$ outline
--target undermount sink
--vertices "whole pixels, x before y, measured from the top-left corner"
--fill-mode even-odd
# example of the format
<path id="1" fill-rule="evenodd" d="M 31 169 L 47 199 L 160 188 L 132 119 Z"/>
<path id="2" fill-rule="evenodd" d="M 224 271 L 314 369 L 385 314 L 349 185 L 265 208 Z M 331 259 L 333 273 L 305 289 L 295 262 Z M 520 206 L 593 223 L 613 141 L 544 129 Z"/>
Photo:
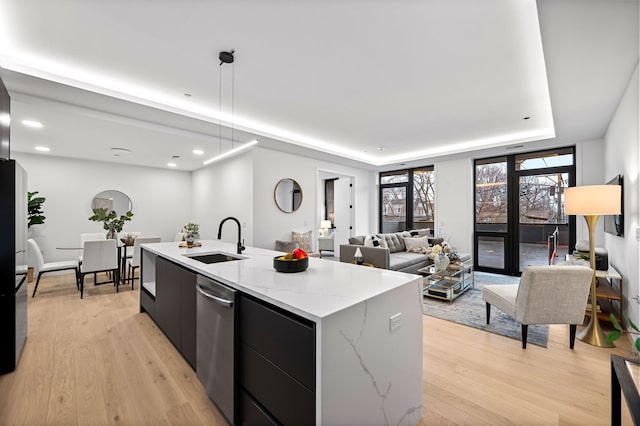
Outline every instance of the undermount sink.
<path id="1" fill-rule="evenodd" d="M 218 263 L 239 260 L 243 260 L 244 258 L 235 256 L 225 253 L 208 253 L 210 254 L 192 255 L 185 255 L 185 256 L 200 262 L 207 264 Z"/>

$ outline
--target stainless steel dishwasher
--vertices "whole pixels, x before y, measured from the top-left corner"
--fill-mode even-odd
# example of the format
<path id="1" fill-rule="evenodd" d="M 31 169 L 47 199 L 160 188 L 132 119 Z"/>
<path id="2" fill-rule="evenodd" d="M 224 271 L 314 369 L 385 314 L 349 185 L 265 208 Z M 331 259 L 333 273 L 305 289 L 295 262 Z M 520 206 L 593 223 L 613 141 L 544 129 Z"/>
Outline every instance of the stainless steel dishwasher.
<path id="1" fill-rule="evenodd" d="M 236 324 L 235 317 L 236 291 L 218 282 L 198 274 L 196 287 L 197 293 L 196 368 L 197 377 L 205 388 L 208 396 L 217 406 L 230 424 L 235 424 L 234 398 L 235 394 L 235 332 Z"/>

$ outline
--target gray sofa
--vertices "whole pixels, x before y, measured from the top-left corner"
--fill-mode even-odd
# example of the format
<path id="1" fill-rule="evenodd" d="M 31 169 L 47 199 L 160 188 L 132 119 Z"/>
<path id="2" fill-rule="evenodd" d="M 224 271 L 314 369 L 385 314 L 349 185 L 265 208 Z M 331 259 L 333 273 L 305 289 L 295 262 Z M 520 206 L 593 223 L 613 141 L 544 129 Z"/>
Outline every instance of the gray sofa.
<path id="1" fill-rule="evenodd" d="M 353 237 L 349 238 L 349 244 L 340 245 L 340 262 L 352 263 L 356 249 L 360 248 L 365 263 L 368 263 L 380 268 L 409 273 L 416 273 L 417 270 L 432 263 L 432 262 L 424 253 L 415 253 L 407 252 L 403 237 L 410 236 L 407 231 L 394 233 L 376 234 L 376 236 L 386 241 L 388 248 L 374 247 L 368 247 L 364 245 L 365 235 Z M 438 244 L 442 242 L 443 238 L 437 238 L 429 237 L 429 241 L 430 245 Z"/>

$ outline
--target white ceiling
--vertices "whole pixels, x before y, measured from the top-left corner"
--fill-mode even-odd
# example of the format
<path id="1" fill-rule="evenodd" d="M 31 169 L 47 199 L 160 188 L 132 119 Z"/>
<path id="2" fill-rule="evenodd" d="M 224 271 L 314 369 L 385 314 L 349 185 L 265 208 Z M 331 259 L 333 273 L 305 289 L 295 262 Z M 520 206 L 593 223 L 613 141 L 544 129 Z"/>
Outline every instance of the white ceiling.
<path id="1" fill-rule="evenodd" d="M 531 142 L 553 138 L 558 144 L 602 137 L 638 61 L 638 1 L 578 0 L 527 0 L 442 0 L 393 2 L 356 0 L 338 2 L 275 0 L 161 2 L 146 0 L 128 2 L 1 0 L 0 5 L 0 63 L 2 76 L 12 96 L 12 150 L 32 153 L 36 144 L 50 146 L 52 155 L 162 167 L 176 154 L 178 169 L 191 170 L 201 167 L 203 160 L 231 148 L 229 123 L 233 120 L 235 146 L 256 138 L 267 147 L 308 154 L 308 148 L 339 156 L 337 161 L 354 163 L 367 167 L 393 168 L 402 163 L 466 151 Z M 218 51 L 236 49 L 236 64 L 219 67 Z M 44 123 L 43 129 L 29 129 L 18 123 L 28 117 Z M 108 151 L 114 146 L 133 150 L 128 156 L 115 157 Z M 206 151 L 201 158 L 190 153 L 195 147 Z M 234 81 L 233 111 L 231 115 L 232 77 Z M 218 120 L 227 125 L 219 134 Z"/>

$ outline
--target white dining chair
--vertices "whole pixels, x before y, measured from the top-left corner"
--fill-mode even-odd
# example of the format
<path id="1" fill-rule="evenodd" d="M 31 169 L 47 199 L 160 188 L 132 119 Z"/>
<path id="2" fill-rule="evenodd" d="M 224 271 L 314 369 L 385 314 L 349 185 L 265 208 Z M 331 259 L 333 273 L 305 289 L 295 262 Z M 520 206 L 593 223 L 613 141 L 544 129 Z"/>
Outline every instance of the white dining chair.
<path id="1" fill-rule="evenodd" d="M 83 254 L 83 261 L 80 267 L 80 287 L 81 299 L 83 298 L 84 280 L 85 276 L 90 273 L 96 277 L 97 272 L 113 272 L 113 280 L 97 283 L 94 277 L 94 284 L 100 284 L 113 282 L 116 287 L 116 292 L 118 292 L 120 275 L 118 257 L 117 243 L 115 239 L 106 239 L 104 240 L 85 241 L 84 245 Z"/>
<path id="2" fill-rule="evenodd" d="M 141 257 L 141 244 L 154 243 L 161 242 L 161 237 L 138 237 L 135 241 L 133 248 L 133 255 L 131 259 L 127 259 L 127 276 L 126 280 L 131 281 L 131 285 L 132 291 L 134 288 L 135 270 L 140 267 Z"/>
<path id="3" fill-rule="evenodd" d="M 35 297 L 41 276 L 46 273 L 57 271 L 68 270 L 73 269 L 75 272 L 75 277 L 76 285 L 78 288 L 79 273 L 79 269 L 78 261 L 74 260 L 51 262 L 45 263 L 43 256 L 36 241 L 32 239 L 28 239 L 28 248 L 30 251 L 31 259 L 35 260 L 34 270 L 38 273 L 36 284 L 32 296 Z"/>

